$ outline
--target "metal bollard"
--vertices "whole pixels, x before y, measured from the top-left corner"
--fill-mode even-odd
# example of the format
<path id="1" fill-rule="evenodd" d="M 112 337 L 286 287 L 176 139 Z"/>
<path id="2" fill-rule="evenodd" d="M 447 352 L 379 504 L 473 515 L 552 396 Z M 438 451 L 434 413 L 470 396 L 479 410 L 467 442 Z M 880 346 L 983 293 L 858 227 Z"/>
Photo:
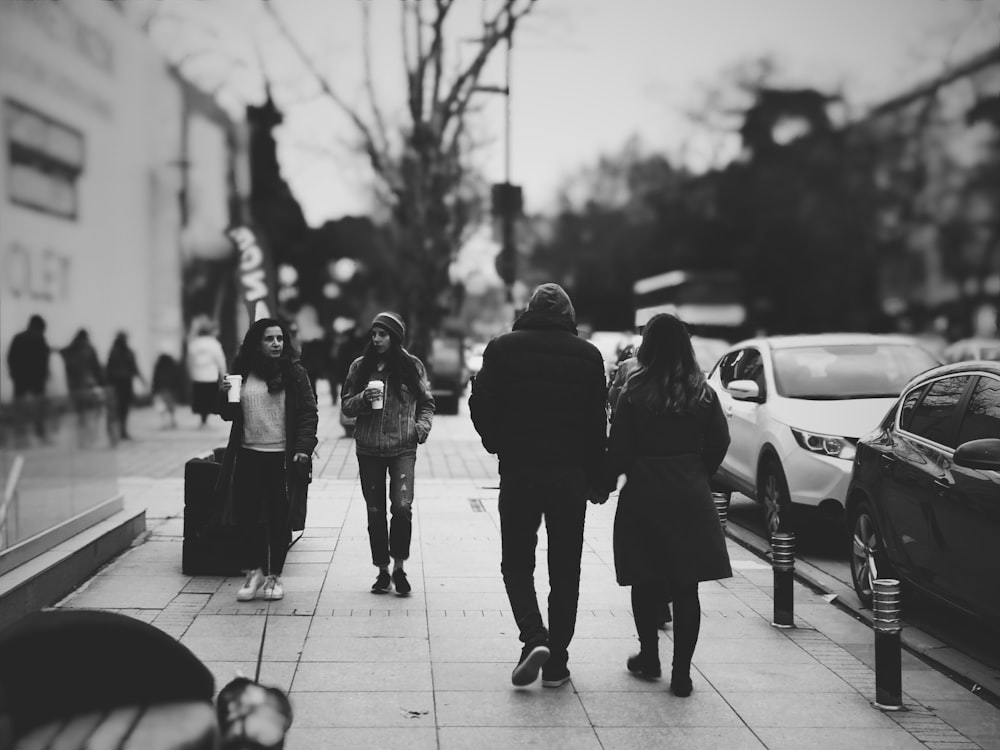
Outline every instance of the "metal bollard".
<path id="1" fill-rule="evenodd" d="M 886 711 L 902 710 L 901 668 L 901 585 L 897 579 L 875 579 L 873 583 L 873 626 L 875 637 L 876 689 L 875 708 Z"/>
<path id="2" fill-rule="evenodd" d="M 795 534 L 791 532 L 779 532 L 773 534 L 771 539 L 774 599 L 774 615 L 772 625 L 781 628 L 794 628 L 794 608 L 793 593 L 795 545 Z"/>
<path id="3" fill-rule="evenodd" d="M 718 516 L 723 532 L 727 531 L 726 530 L 730 497 L 728 493 L 713 492 L 712 496 Z"/>

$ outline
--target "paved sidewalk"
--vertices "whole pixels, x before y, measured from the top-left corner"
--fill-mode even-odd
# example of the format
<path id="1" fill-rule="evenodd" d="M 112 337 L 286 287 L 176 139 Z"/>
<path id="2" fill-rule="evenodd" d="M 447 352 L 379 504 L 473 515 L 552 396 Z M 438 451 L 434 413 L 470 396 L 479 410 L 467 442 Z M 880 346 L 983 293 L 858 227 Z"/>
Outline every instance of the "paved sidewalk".
<path id="1" fill-rule="evenodd" d="M 500 577 L 496 462 L 483 451 L 466 417 L 437 417 L 430 441 L 418 455 L 412 556 L 407 568 L 415 590 L 410 598 L 372 595 L 365 506 L 357 483 L 352 440 L 344 439 L 332 406 L 321 407 L 319 473 L 310 490 L 309 529 L 291 551 L 283 578 L 287 595 L 280 602 L 235 602 L 238 579 L 181 575 L 183 460 L 224 442 L 228 426 L 216 421 L 202 430 L 184 421 L 178 431 L 158 431 L 148 409 L 134 414 L 136 441 L 120 450 L 125 502 L 147 508 L 147 536 L 58 605 L 119 611 L 151 622 L 182 641 L 210 666 L 220 687 L 239 671 L 252 677 L 267 613 L 261 680 L 289 691 L 296 715 L 287 746 L 291 750 L 311 748 L 508 748 L 514 746 L 581 749 L 638 748 L 932 748 L 1000 750 L 1000 712 L 909 654 L 903 653 L 904 712 L 886 713 L 874 709 L 874 642 L 871 630 L 806 587 L 794 584 L 796 628 L 772 628 L 771 568 L 730 539 L 734 578 L 701 586 L 703 624 L 694 662 L 694 694 L 686 700 L 671 696 L 667 681 L 643 682 L 625 672 L 625 658 L 637 649 L 626 590 L 615 584 L 611 544 L 614 500 L 588 511 L 577 634 L 570 649 L 571 682 L 560 689 L 512 688 L 509 675 L 521 648 Z M 542 601 L 547 593 L 544 550 L 536 576 Z M 661 638 L 661 659 L 669 665 L 670 631 Z"/>

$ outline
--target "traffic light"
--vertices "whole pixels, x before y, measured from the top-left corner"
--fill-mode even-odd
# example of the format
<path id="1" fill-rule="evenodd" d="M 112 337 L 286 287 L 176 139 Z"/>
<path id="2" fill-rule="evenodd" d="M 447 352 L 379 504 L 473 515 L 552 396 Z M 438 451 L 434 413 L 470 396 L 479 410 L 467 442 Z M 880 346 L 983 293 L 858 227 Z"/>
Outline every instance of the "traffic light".
<path id="1" fill-rule="evenodd" d="M 492 186 L 492 213 L 495 220 L 499 222 L 501 242 L 502 247 L 495 260 L 495 267 L 500 277 L 508 287 L 512 286 L 517 274 L 516 261 L 516 247 L 515 224 L 517 218 L 521 216 L 523 208 L 522 187 L 508 183 L 497 183 Z"/>

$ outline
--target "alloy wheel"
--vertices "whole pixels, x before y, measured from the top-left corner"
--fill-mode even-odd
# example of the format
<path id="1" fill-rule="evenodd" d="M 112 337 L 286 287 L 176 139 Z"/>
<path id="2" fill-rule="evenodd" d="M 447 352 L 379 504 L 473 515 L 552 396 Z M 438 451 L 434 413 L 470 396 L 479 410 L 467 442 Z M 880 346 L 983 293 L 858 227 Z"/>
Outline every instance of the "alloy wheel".
<path id="1" fill-rule="evenodd" d="M 786 501 L 784 497 L 784 490 L 781 480 L 772 466 L 769 466 L 765 476 L 762 488 L 762 501 L 767 529 L 772 536 L 781 528 L 782 514 L 785 509 L 783 505 Z"/>
<path id="2" fill-rule="evenodd" d="M 872 599 L 873 581 L 878 578 L 879 573 L 876 561 L 880 549 L 877 531 L 873 520 L 867 508 L 862 507 L 858 510 L 853 526 L 851 561 L 852 579 L 856 593 L 863 604 L 869 605 Z"/>

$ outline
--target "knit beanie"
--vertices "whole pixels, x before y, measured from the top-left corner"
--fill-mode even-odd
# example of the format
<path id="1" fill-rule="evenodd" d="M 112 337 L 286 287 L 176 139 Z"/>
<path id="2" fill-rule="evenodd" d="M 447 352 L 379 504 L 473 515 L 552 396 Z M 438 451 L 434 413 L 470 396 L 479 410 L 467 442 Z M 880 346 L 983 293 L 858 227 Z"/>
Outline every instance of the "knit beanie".
<path id="1" fill-rule="evenodd" d="M 555 283 L 544 283 L 537 287 L 528 302 L 527 307 L 528 311 L 552 312 L 567 315 L 575 321 L 575 310 L 568 295 L 562 287 Z"/>
<path id="2" fill-rule="evenodd" d="M 406 327 L 402 319 L 398 314 L 391 312 L 381 312 L 373 318 L 372 327 L 379 327 L 385 330 L 401 344 L 405 340 Z"/>

